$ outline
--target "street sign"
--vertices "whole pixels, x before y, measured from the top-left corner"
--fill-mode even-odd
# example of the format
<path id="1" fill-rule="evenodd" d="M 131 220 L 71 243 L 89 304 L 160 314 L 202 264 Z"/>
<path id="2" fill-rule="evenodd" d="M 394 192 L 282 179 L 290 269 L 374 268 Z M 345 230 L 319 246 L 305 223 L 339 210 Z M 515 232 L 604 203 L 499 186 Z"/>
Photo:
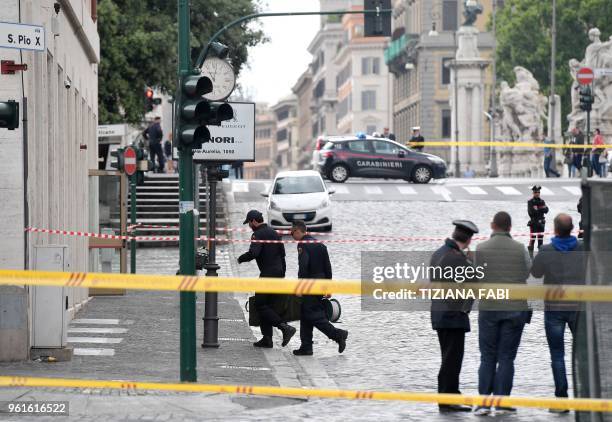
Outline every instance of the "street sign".
<path id="1" fill-rule="evenodd" d="M 588 85 L 592 83 L 594 78 L 594 74 L 592 69 L 587 67 L 583 67 L 578 70 L 577 75 L 577 80 L 579 84 L 584 85 Z"/>
<path id="2" fill-rule="evenodd" d="M 126 147 L 124 151 L 124 170 L 127 176 L 131 176 L 135 173 L 137 169 L 137 165 L 136 152 L 134 148 L 130 147 Z"/>
<path id="3" fill-rule="evenodd" d="M 210 133 L 210 140 L 202 145 L 202 149 L 194 149 L 193 159 L 197 162 L 210 161 L 214 162 L 255 161 L 255 103 L 230 102 L 234 116 L 231 120 L 222 121 L 220 126 L 207 126 Z"/>
<path id="4" fill-rule="evenodd" d="M 26 50 L 45 51 L 45 29 L 43 26 L 23 24 L 14 23 L 0 22 L 0 47 Z"/>
<path id="5" fill-rule="evenodd" d="M 612 68 L 596 68 L 595 70 L 594 68 L 595 77 L 598 78 L 604 76 L 612 76 Z"/>
<path id="6" fill-rule="evenodd" d="M 99 138 L 103 137 L 122 136 L 126 135 L 126 128 L 125 124 L 117 124 L 113 125 L 98 125 L 97 130 L 97 137 Z"/>

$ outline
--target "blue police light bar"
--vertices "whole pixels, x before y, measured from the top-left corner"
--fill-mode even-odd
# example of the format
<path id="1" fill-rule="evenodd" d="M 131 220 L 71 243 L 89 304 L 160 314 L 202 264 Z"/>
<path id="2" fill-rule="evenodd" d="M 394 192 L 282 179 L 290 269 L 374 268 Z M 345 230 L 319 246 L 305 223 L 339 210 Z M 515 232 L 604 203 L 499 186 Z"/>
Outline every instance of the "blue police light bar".
<path id="1" fill-rule="evenodd" d="M 364 132 L 358 132 L 356 135 L 357 138 L 360 139 L 366 139 L 367 136 L 366 135 Z"/>

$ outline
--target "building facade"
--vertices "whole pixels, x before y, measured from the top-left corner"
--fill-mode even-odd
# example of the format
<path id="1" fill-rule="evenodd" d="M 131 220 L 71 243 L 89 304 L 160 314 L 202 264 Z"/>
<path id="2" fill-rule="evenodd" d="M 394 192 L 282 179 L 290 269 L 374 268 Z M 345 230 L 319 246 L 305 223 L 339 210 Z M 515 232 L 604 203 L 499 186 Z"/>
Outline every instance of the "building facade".
<path id="1" fill-rule="evenodd" d="M 295 143 L 297 139 L 298 128 L 297 109 L 297 98 L 294 94 L 290 94 L 271 107 L 276 119 L 276 162 L 278 171 L 294 169 L 294 164 L 297 158 L 296 155 Z"/>
<path id="2" fill-rule="evenodd" d="M 97 31 L 95 0 L 60 0 L 57 14 L 52 0 L 5 0 L 0 11 L 0 22 L 18 23 L 43 26 L 45 33 L 44 51 L 2 49 L 2 59 L 27 64 L 27 70 L 10 75 L 0 75 L 0 101 L 15 100 L 20 104 L 20 127 L 13 131 L 0 128 L 1 158 L 0 178 L 4 181 L 0 194 L 0 207 L 3 217 L 0 227 L 0 267 L 6 269 L 38 269 L 42 265 L 36 258 L 41 246 L 64 245 L 68 256 L 63 256 L 65 268 L 75 272 L 87 272 L 97 269 L 96 251 L 89 251 L 87 238 L 24 232 L 27 227 L 46 228 L 98 232 L 98 178 L 88 176 L 89 170 L 98 168 L 98 151 L 97 140 L 99 39 Z M 33 332 L 47 329 L 34 315 L 33 287 L 7 287 L 0 287 L 0 361 L 28 359 L 34 340 Z M 66 288 L 55 312 L 60 313 L 68 320 L 87 299 L 88 289 Z M 47 292 L 39 289 L 38 293 L 44 300 Z"/>
<path id="3" fill-rule="evenodd" d="M 314 147 L 314 142 L 312 130 L 312 110 L 311 106 L 312 98 L 312 75 L 309 67 L 300 77 L 292 89 L 297 98 L 297 139 L 294 143 L 295 153 L 294 168 L 298 170 L 304 169 L 308 169 L 312 167 L 312 151 Z"/>
<path id="4" fill-rule="evenodd" d="M 266 104 L 257 104 L 256 113 L 255 142 L 255 162 L 244 162 L 244 179 L 268 179 L 273 178 L 276 172 L 276 117 Z"/>
<path id="5" fill-rule="evenodd" d="M 338 70 L 335 84 L 337 88 L 336 114 L 337 132 L 341 134 L 353 134 L 357 132 L 364 132 L 370 134 L 377 132 L 382 133 L 390 125 L 389 82 L 389 75 L 388 68 L 384 64 L 384 52 L 387 42 L 387 37 L 364 37 L 364 16 L 359 14 L 344 15 L 342 22 L 344 35 L 333 62 Z M 351 10 L 363 10 L 363 6 L 353 6 Z"/>
<path id="6" fill-rule="evenodd" d="M 450 65 L 455 56 L 456 48 L 456 32 L 463 21 L 463 0 L 393 0 L 392 39 L 384 53 L 385 62 L 393 76 L 392 80 L 393 114 L 393 130 L 398 141 L 404 143 L 410 139 L 412 127 L 419 126 L 426 140 L 452 140 L 450 93 L 451 79 L 451 70 Z M 479 0 L 483 7 L 483 12 L 478 18 L 474 26 L 480 31 L 478 38 L 478 45 L 482 59 L 491 59 L 494 42 L 492 34 L 485 29 L 492 10 L 492 0 Z M 491 95 L 492 71 L 490 66 L 486 71 L 486 104 L 483 111 L 487 111 Z M 429 147 L 425 149 L 450 161 L 450 147 Z M 489 133 L 489 124 L 485 123 L 482 133 Z"/>

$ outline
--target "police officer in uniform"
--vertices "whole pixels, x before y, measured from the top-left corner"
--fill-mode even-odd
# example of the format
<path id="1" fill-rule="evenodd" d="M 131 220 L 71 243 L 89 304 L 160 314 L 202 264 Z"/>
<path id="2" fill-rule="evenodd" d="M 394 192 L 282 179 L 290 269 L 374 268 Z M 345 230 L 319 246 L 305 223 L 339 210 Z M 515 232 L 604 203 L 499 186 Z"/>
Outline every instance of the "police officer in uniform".
<path id="1" fill-rule="evenodd" d="M 284 278 L 286 270 L 285 251 L 283 243 L 269 243 L 251 242 L 249 250 L 238 258 L 238 263 L 248 262 L 255 259 L 260 271 L 260 277 L 273 277 Z M 285 323 L 272 307 L 274 301 L 280 295 L 255 293 L 255 306 L 260 318 L 260 326 L 263 338 L 253 344 L 256 347 L 273 348 L 272 336 L 273 332 L 272 327 L 277 327 L 283 334 L 282 347 L 286 346 L 296 331 L 295 328 Z M 280 241 L 281 237 L 276 231 L 263 222 L 263 215 L 258 210 L 249 210 L 243 225 L 248 223 L 253 232 L 251 240 L 269 240 Z"/>
<path id="2" fill-rule="evenodd" d="M 293 352 L 296 356 L 313 355 L 312 343 L 313 329 L 315 327 L 330 339 L 338 343 L 338 352 L 341 353 L 345 350 L 348 331 L 336 328 L 330 323 L 323 308 L 321 295 L 303 295 L 301 307 L 300 332 L 301 347 Z M 331 265 L 326 246 L 321 243 L 298 243 L 298 261 L 299 265 L 298 278 L 319 279 L 332 279 Z M 302 221 L 294 221 L 291 231 L 292 236 L 297 242 L 317 240 L 306 233 L 306 224 Z"/>
<path id="3" fill-rule="evenodd" d="M 472 300 L 454 299 L 433 299 L 431 305 L 431 314 L 432 328 L 437 331 L 442 357 L 441 365 L 438 376 L 438 393 L 460 394 L 459 387 L 459 379 L 464 352 L 465 333 L 470 331 L 469 313 L 473 304 Z M 468 249 L 474 233 L 478 233 L 478 229 L 475 224 L 467 220 L 454 220 L 455 229 L 451 238 L 446 239 L 444 245 L 432 254 L 430 266 L 434 267 L 451 268 L 455 269 L 472 267 L 471 258 L 464 251 Z M 440 412 L 456 412 L 471 411 L 470 407 L 458 405 L 439 405 Z M 454 278 L 443 278 L 447 271 L 441 271 L 442 278 L 436 278 L 435 270 L 431 282 L 455 282 Z M 464 282 L 472 281 L 468 276 Z"/>
<path id="4" fill-rule="evenodd" d="M 413 132 L 412 137 L 410 138 L 408 146 L 409 146 L 414 150 L 420 152 L 422 152 L 424 145 L 421 144 L 415 145 L 410 144 L 413 142 L 424 142 L 425 140 L 423 136 L 421 135 L 419 126 L 416 126 L 412 128 Z"/>
<path id="5" fill-rule="evenodd" d="M 545 214 L 547 214 L 549 210 L 544 200 L 542 200 L 540 196 L 541 186 L 536 185 L 532 187 L 533 197 L 528 202 L 528 214 L 530 218 L 528 225 L 530 228 L 530 239 L 528 248 L 530 256 L 533 258 L 534 245 L 536 238 L 538 242 L 538 249 L 542 248 L 545 228 Z"/>

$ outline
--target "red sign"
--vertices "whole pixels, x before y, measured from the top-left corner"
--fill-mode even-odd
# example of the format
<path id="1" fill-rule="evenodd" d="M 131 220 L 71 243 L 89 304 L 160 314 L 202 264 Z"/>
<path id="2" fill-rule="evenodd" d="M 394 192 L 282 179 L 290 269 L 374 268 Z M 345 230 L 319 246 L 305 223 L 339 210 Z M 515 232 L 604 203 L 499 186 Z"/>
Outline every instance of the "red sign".
<path id="1" fill-rule="evenodd" d="M 131 147 L 126 147 L 124 151 L 124 170 L 126 175 L 130 176 L 134 174 L 137 170 L 137 166 L 136 151 Z"/>
<path id="2" fill-rule="evenodd" d="M 592 83 L 594 78 L 594 73 L 592 69 L 587 67 L 583 67 L 578 70 L 577 75 L 577 80 L 579 84 L 584 85 L 588 85 Z"/>

